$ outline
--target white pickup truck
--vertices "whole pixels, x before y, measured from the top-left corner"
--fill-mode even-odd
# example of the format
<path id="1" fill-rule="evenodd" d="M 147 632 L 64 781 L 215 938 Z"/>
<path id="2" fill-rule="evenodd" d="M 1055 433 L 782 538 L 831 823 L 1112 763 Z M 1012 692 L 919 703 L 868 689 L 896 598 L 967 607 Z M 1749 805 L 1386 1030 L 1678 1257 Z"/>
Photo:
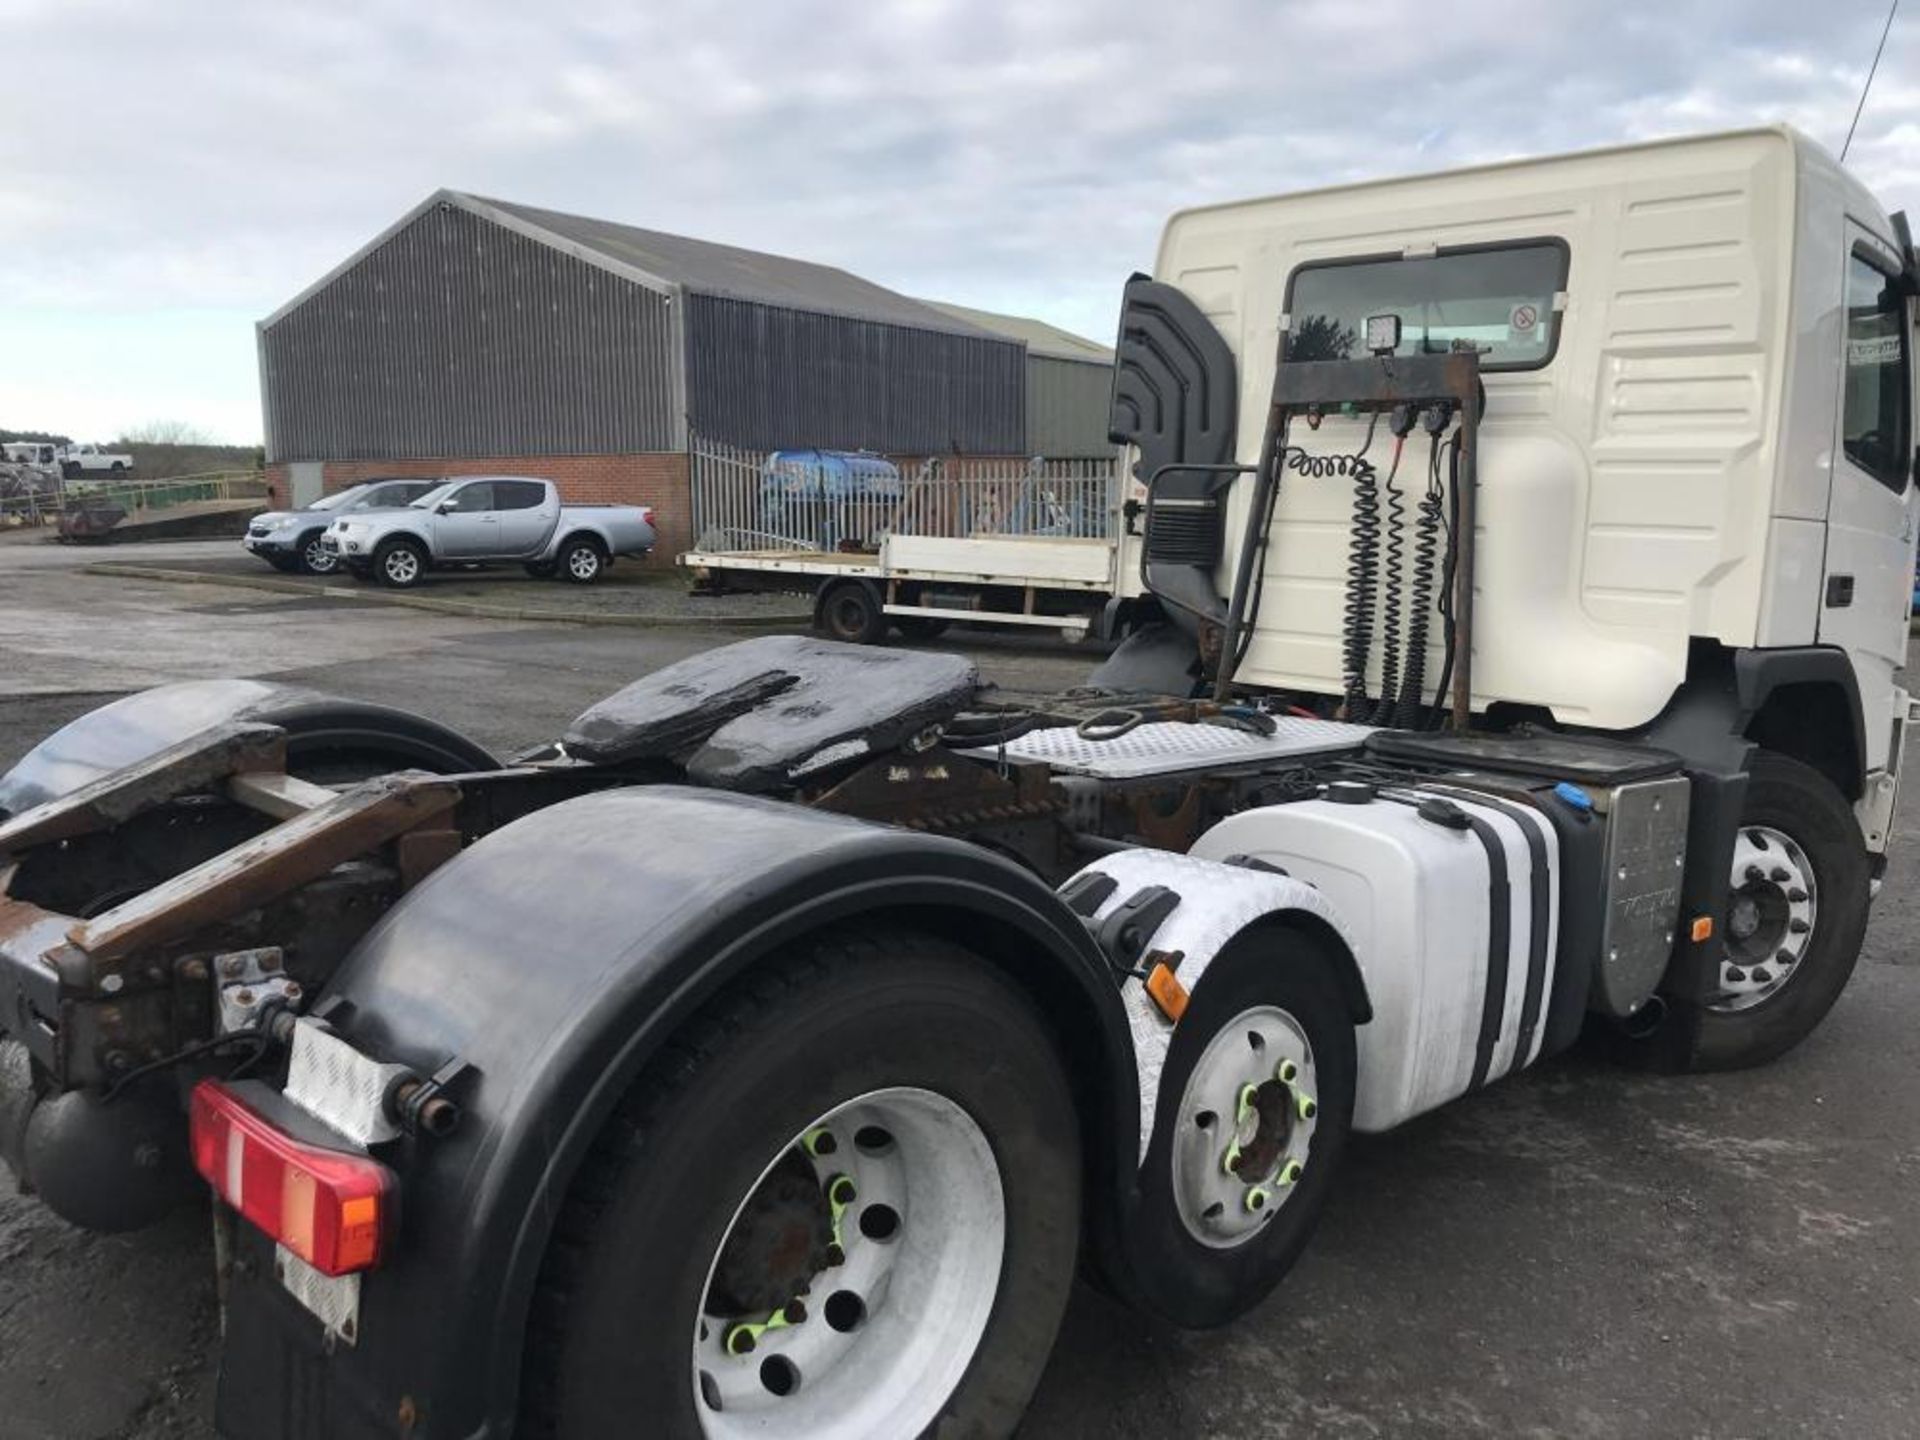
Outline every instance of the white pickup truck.
<path id="1" fill-rule="evenodd" d="M 117 475 L 129 472 L 134 468 L 133 456 L 123 452 L 110 452 L 95 444 L 81 444 L 67 447 L 61 452 L 60 461 L 63 474 L 68 478 L 84 475 L 103 474 Z"/>
<path id="2" fill-rule="evenodd" d="M 321 543 L 357 579 L 374 579 L 392 588 L 413 588 L 433 567 L 517 561 L 535 578 L 556 577 L 584 585 L 596 581 L 616 556 L 647 554 L 656 540 L 650 508 L 623 505 L 563 506 L 555 486 L 547 480 L 512 476 L 480 476 L 448 481 L 403 508 L 358 513 L 336 520 Z"/>

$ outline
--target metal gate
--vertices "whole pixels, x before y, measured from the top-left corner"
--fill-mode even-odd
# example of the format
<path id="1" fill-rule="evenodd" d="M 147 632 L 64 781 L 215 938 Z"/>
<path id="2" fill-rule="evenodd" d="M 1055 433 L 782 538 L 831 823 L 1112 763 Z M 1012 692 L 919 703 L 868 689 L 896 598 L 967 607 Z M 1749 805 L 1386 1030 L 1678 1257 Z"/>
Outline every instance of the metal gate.
<path id="1" fill-rule="evenodd" d="M 1121 467 L 1118 456 L 1072 459 L 938 457 L 905 463 L 858 455 L 847 469 L 805 468 L 820 451 L 746 451 L 702 436 L 691 440 L 691 490 L 696 552 L 713 554 L 761 551 L 876 553 L 887 534 L 964 538 L 1014 536 L 1113 540 L 1119 531 Z"/>

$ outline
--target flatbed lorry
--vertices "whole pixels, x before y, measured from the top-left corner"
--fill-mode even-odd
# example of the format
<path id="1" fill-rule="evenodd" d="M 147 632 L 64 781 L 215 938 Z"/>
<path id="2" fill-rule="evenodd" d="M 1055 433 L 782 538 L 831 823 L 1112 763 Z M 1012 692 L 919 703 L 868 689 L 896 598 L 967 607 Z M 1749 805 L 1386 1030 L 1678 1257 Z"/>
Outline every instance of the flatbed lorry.
<path id="1" fill-rule="evenodd" d="M 1119 537 L 1139 512 L 1114 458 L 1000 460 L 928 459 L 908 476 L 882 457 L 843 451 L 783 451 L 761 457 L 715 448 L 694 451 L 693 503 L 701 531 L 696 545 L 679 557 L 703 593 L 782 592 L 809 596 L 817 633 L 848 643 L 882 643 L 892 631 L 911 639 L 935 639 L 955 621 L 984 626 L 1052 630 L 1072 640 L 1105 633 L 1118 585 Z"/>
<path id="2" fill-rule="evenodd" d="M 504 762 L 426 718 L 253 682 L 199 682 L 128 696 L 53 734 L 0 781 L 0 1151 L 55 1212 L 94 1229 L 132 1229 L 210 1185 L 225 1308 L 217 1423 L 229 1436 L 1006 1435 L 1017 1425 L 1078 1272 L 1143 1312 L 1186 1327 L 1225 1325 L 1273 1291 L 1309 1241 L 1353 1132 L 1381 1132 L 1599 1034 L 1629 1063 L 1707 1070 L 1765 1063 L 1811 1034 L 1849 979 L 1885 859 L 1909 704 L 1898 684 L 1912 567 L 1914 252 L 1905 226 L 1802 136 L 1775 129 L 1644 145 L 1182 213 L 1123 309 L 1113 420 L 1146 487 L 1128 638 L 1077 690 L 1026 705 L 996 704 L 962 657 L 773 636 L 719 649 L 648 675 L 580 715 L 554 742 Z"/>

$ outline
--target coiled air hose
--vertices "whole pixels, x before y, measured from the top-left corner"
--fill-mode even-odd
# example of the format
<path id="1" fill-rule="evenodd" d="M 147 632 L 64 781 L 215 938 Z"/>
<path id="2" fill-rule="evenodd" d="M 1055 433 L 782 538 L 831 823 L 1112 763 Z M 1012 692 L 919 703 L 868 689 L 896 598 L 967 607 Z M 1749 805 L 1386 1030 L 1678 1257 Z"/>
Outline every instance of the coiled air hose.
<path id="1" fill-rule="evenodd" d="M 1429 632 L 1440 535 L 1444 520 L 1444 500 L 1439 467 L 1441 440 L 1436 434 L 1431 442 L 1427 488 L 1418 505 L 1415 526 L 1414 557 L 1410 589 L 1411 613 L 1407 642 L 1407 658 L 1399 696 L 1387 723 L 1396 728 L 1415 728 L 1421 721 Z"/>
<path id="2" fill-rule="evenodd" d="M 1405 505 L 1402 493 L 1395 483 L 1403 442 L 1397 441 L 1392 464 L 1385 480 L 1387 502 L 1382 631 L 1380 700 L 1371 713 L 1371 722 L 1377 725 L 1389 724 L 1397 707 L 1402 651 L 1401 645 L 1405 539 L 1404 535 Z"/>

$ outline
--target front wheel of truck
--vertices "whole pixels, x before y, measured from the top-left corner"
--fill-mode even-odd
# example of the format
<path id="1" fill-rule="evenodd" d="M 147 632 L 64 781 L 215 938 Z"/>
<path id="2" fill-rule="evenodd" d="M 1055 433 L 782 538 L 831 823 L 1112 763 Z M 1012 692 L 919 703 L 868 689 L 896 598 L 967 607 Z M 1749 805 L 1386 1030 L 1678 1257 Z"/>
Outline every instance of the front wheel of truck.
<path id="1" fill-rule="evenodd" d="M 1010 1435 L 1044 1367 L 1074 1275 L 1080 1212 L 1080 1151 L 1075 1110 L 1059 1051 L 1029 999 L 994 967 L 948 943 L 905 930 L 821 938 L 747 977 L 672 1042 L 626 1099 L 573 1187 L 545 1259 L 529 1342 L 521 1419 L 528 1433 L 591 1439 L 646 1433 L 686 1440 L 776 1433 L 786 1437 Z"/>
<path id="2" fill-rule="evenodd" d="M 1864 939 L 1870 904 L 1870 866 L 1858 824 L 1848 803 L 1823 774 L 1800 762 L 1764 749 L 1755 753 L 1729 877 L 1726 910 L 1719 923 L 1723 946 L 1718 993 L 1694 1011 L 1690 1069 L 1730 1070 L 1769 1062 L 1801 1042 L 1823 1020 L 1850 979 Z"/>

